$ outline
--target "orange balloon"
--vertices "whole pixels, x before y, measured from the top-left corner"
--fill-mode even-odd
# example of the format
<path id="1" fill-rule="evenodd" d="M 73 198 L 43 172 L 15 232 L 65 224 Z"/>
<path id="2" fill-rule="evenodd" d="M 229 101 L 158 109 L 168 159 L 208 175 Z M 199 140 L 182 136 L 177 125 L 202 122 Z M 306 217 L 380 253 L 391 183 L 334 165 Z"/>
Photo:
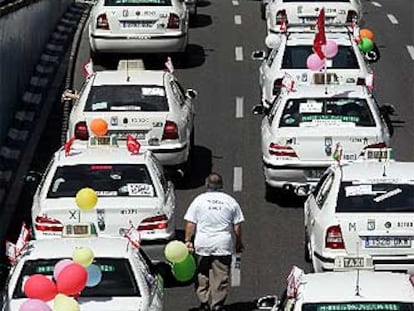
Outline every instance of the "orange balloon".
<path id="1" fill-rule="evenodd" d="M 104 119 L 98 118 L 99 119 L 95 119 L 91 122 L 90 127 L 93 133 L 97 136 L 103 136 L 107 133 L 108 129 L 108 125 L 107 123 Z"/>
<path id="2" fill-rule="evenodd" d="M 375 35 L 374 34 L 371 30 L 367 29 L 360 29 L 360 37 L 363 38 L 367 38 L 371 40 L 371 41 L 375 41 L 374 40 Z"/>

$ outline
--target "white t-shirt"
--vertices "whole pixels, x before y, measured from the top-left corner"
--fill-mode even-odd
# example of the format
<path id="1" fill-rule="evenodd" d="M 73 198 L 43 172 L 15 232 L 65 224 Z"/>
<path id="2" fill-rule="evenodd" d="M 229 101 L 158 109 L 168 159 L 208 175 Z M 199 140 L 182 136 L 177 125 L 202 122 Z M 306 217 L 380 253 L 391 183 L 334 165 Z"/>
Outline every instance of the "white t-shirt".
<path id="1" fill-rule="evenodd" d="M 234 231 L 233 226 L 244 221 L 244 217 L 240 207 L 236 200 L 229 195 L 222 192 L 214 191 L 201 194 L 195 198 L 189 207 L 184 217 L 185 220 L 196 224 L 195 240 L 194 242 L 195 250 L 198 255 L 204 256 L 217 255 L 215 256 L 231 255 L 234 251 L 233 239 L 232 234 Z"/>

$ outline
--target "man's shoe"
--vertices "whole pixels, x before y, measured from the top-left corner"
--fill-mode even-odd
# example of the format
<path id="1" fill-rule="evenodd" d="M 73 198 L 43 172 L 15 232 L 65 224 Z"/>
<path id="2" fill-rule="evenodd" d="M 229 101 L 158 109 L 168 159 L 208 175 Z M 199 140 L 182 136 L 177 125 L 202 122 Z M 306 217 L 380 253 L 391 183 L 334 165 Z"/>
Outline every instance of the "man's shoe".
<path id="1" fill-rule="evenodd" d="M 208 303 L 201 303 L 201 304 L 198 310 L 201 311 L 210 311 L 210 308 Z"/>

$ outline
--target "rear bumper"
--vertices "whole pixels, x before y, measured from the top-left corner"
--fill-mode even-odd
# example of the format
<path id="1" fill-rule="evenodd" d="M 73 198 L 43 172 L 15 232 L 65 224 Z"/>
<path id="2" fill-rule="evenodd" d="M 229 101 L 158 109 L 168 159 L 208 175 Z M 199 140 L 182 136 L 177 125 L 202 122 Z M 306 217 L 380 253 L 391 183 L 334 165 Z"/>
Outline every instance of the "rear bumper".
<path id="1" fill-rule="evenodd" d="M 146 147 L 146 148 L 154 153 L 154 154 L 164 166 L 173 166 L 180 165 L 186 162 L 188 157 L 188 144 L 176 144 L 168 146 Z"/>

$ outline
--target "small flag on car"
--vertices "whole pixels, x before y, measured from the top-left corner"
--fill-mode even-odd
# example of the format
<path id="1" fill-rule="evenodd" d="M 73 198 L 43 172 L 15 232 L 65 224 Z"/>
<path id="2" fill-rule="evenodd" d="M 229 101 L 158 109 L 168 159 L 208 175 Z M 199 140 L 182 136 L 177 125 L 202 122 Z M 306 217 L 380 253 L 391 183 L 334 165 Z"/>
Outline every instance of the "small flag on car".
<path id="1" fill-rule="evenodd" d="M 82 70 L 83 75 L 87 80 L 94 72 L 93 67 L 93 63 L 91 57 L 87 63 L 83 65 Z"/>
<path id="2" fill-rule="evenodd" d="M 285 32 L 287 31 L 287 27 L 285 18 L 282 18 L 280 26 L 280 32 Z"/>
<path id="3" fill-rule="evenodd" d="M 69 156 L 70 154 L 71 149 L 72 145 L 75 140 L 75 136 L 74 136 L 70 138 L 64 145 L 65 156 Z"/>
<path id="4" fill-rule="evenodd" d="M 139 154 L 140 149 L 141 145 L 131 134 L 128 134 L 127 136 L 127 140 L 126 142 L 128 151 L 132 153 L 133 154 Z"/>
<path id="5" fill-rule="evenodd" d="M 317 31 L 315 35 L 313 47 L 314 51 L 318 56 L 321 60 L 325 58 L 325 56 L 322 50 L 322 45 L 326 45 L 325 26 L 325 12 L 323 7 L 320 11 L 317 21 L 316 25 L 317 27 Z"/>
<path id="6" fill-rule="evenodd" d="M 173 73 L 174 71 L 174 65 L 173 65 L 171 57 L 167 57 L 167 59 L 165 63 L 165 66 L 168 72 Z"/>

